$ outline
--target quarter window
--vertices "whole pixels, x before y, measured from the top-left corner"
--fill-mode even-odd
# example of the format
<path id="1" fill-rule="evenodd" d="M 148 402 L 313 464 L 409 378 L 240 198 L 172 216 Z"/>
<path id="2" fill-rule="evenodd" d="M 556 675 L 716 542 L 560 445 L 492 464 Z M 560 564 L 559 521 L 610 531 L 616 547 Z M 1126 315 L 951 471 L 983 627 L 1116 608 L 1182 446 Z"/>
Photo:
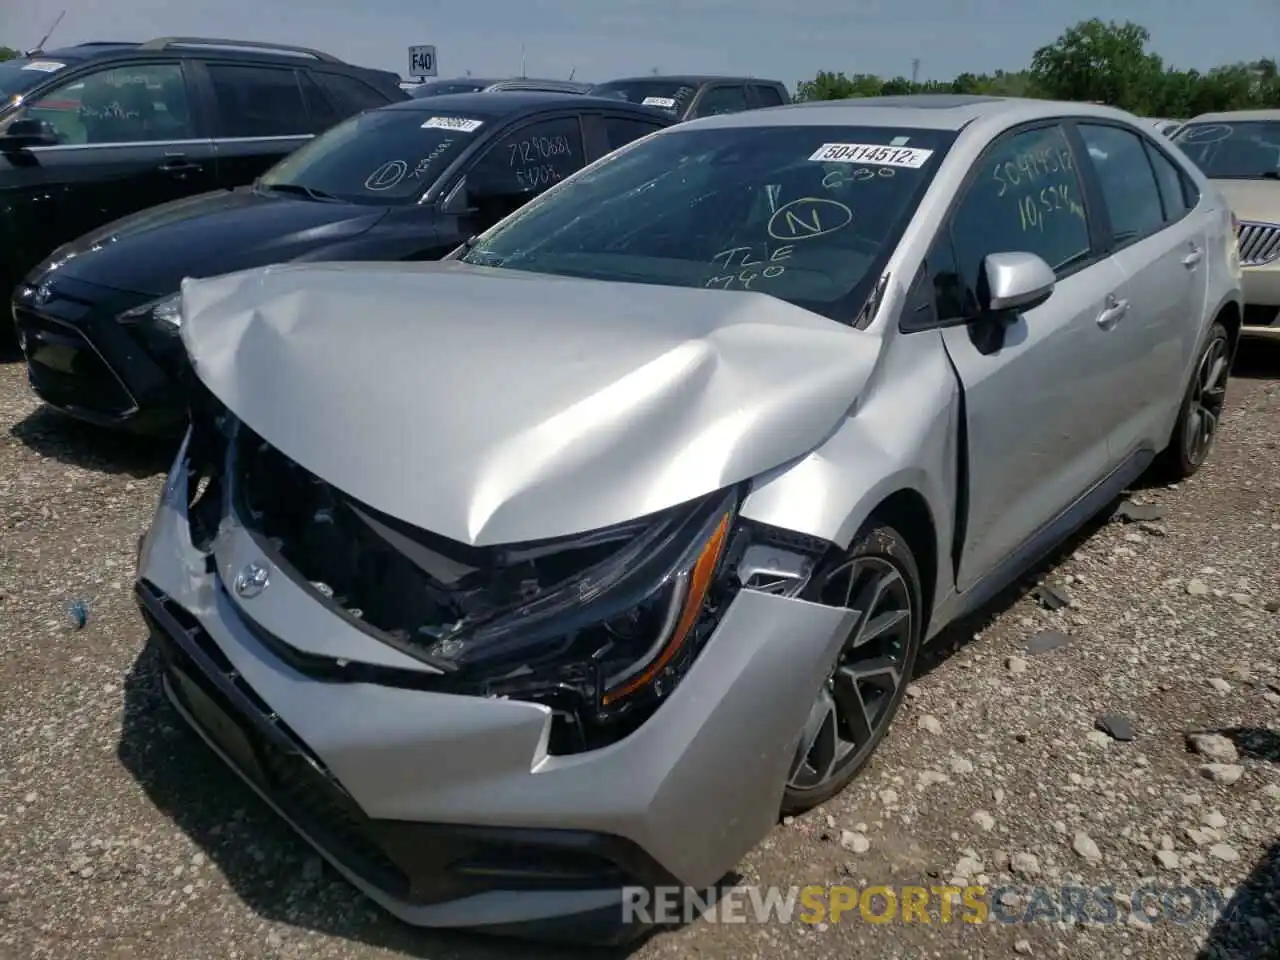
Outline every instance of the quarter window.
<path id="1" fill-rule="evenodd" d="M 1146 144 L 1147 152 L 1155 173 L 1164 210 L 1166 222 L 1172 223 L 1182 218 L 1193 206 L 1188 201 L 1189 194 L 1186 183 L 1186 177 L 1162 151 L 1152 144 Z"/>
<path id="2" fill-rule="evenodd" d="M 1079 132 L 1087 147 L 1090 161 L 1096 172 L 1109 215 L 1116 245 L 1121 246 L 1133 243 L 1161 229 L 1164 223 L 1164 214 L 1159 187 L 1141 137 L 1135 133 L 1116 127 L 1081 123 Z"/>
<path id="3" fill-rule="evenodd" d="M 940 320 L 955 319 L 957 309 L 971 310 L 976 301 L 984 258 L 992 253 L 1024 251 L 1040 255 L 1060 276 L 1088 261 L 1092 251 L 1076 157 L 1061 127 L 1054 125 L 1014 134 L 994 144 L 979 162 L 966 193 L 953 214 L 950 229 L 950 244 L 946 244 L 945 297 L 939 296 Z"/>
<path id="4" fill-rule="evenodd" d="M 56 88 L 28 105 L 22 115 L 27 118 L 42 121 L 57 137 L 61 144 L 97 144 L 181 140 L 193 137 L 186 87 L 180 64 L 150 63 L 118 67 L 93 73 Z"/>
<path id="5" fill-rule="evenodd" d="M 299 135 L 315 132 L 315 126 L 308 114 L 301 87 L 294 69 L 213 63 L 208 68 L 221 118 L 221 136 L 246 138 Z"/>
<path id="6" fill-rule="evenodd" d="M 482 157 L 467 175 L 468 194 L 474 199 L 490 197 L 508 197 L 541 192 L 583 167 L 583 145 L 577 117 L 566 117 L 539 122 L 522 127 L 503 138 Z"/>

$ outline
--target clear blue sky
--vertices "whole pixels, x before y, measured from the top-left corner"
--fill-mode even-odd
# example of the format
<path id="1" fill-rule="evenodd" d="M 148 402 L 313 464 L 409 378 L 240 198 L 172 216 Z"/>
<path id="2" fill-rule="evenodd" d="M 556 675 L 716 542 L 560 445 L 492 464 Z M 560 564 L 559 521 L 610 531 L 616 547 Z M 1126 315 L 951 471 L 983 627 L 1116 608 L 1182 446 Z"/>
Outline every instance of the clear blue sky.
<path id="1" fill-rule="evenodd" d="M 823 69 L 910 76 L 913 58 L 920 58 L 920 78 L 949 79 L 957 73 L 1022 68 L 1036 47 L 1052 41 L 1070 24 L 1092 16 L 1140 22 L 1152 32 L 1152 47 L 1170 63 L 1203 69 L 1222 62 L 1276 55 L 1280 45 L 1280 0 L 986 0 L 617 0 L 165 0 L 0 0 L 0 44 L 24 48 L 37 42 L 62 7 L 69 10 L 50 45 L 94 39 L 134 40 L 162 34 L 194 34 L 285 41 L 320 47 L 352 61 L 407 73 L 407 44 L 432 42 L 438 46 L 441 75 L 517 75 L 524 42 L 529 76 L 565 77 L 576 66 L 578 79 L 599 80 L 651 71 L 748 73 L 783 80 L 789 87 Z"/>

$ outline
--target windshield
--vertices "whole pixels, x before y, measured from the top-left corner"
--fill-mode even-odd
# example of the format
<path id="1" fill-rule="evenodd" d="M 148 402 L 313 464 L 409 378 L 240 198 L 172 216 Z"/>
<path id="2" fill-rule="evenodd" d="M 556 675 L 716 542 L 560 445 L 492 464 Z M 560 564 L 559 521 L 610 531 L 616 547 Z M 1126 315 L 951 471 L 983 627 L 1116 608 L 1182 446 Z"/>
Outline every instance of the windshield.
<path id="1" fill-rule="evenodd" d="M 296 189 L 322 198 L 381 205 L 417 202 L 428 188 L 477 135 L 486 122 L 482 118 L 451 113 L 431 114 L 418 110 L 378 110 L 358 115 L 341 123 L 282 160 L 258 180 L 258 189 Z"/>
<path id="2" fill-rule="evenodd" d="M 0 62 L 0 106 L 17 95 L 24 94 L 52 74 L 63 69 L 68 65 L 61 60 L 17 58 Z"/>
<path id="3" fill-rule="evenodd" d="M 1180 129 L 1173 139 L 1207 177 L 1223 179 L 1257 179 L 1280 176 L 1280 120 L 1226 123 L 1218 122 L 1192 122 Z"/>
<path id="4" fill-rule="evenodd" d="M 637 142 L 529 204 L 477 241 L 463 259 L 473 264 L 597 279 L 763 292 L 844 323 L 855 319 L 954 135 L 950 132 L 878 127 L 765 126 L 693 130 L 677 128 Z"/>
<path id="5" fill-rule="evenodd" d="M 615 81 L 597 85 L 588 91 L 588 95 L 609 97 L 657 108 L 679 116 L 684 112 L 696 92 L 696 86 L 668 80 L 667 79 Z"/>

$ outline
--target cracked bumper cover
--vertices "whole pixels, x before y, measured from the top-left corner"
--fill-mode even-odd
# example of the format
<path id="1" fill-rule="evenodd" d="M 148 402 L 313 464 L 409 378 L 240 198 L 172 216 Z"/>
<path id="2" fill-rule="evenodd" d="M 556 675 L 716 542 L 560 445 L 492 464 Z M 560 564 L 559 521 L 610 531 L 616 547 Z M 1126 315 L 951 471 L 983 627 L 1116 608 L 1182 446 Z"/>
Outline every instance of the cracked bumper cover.
<path id="1" fill-rule="evenodd" d="M 847 611 L 745 590 L 735 598 L 697 661 L 656 714 L 628 738 L 601 749 L 563 757 L 547 754 L 551 712 L 541 705 L 364 683 L 325 682 L 300 673 L 263 642 L 264 635 L 309 653 L 421 670 L 423 665 L 377 642 L 313 601 L 281 572 L 258 598 L 243 601 L 222 586 L 245 561 L 263 562 L 248 532 L 226 525 L 212 561 L 193 547 L 177 476 L 181 455 L 139 556 L 138 599 L 166 663 L 166 692 L 184 717 L 220 755 L 352 883 L 399 918 L 414 924 L 533 932 L 568 919 L 585 931 L 587 918 L 620 919 L 623 886 L 678 883 L 701 888 L 717 882 L 774 825 L 797 734 L 854 615 Z"/>

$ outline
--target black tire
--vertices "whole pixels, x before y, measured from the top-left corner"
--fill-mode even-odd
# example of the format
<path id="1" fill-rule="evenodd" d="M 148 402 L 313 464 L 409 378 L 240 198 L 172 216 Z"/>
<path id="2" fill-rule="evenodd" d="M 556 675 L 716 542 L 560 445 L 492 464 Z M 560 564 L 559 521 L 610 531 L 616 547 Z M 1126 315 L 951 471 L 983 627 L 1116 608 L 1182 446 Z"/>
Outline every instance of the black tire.
<path id="1" fill-rule="evenodd" d="M 891 694 L 885 693 L 876 702 L 876 719 L 873 724 L 864 705 L 868 702 L 860 693 L 858 702 L 864 706 L 863 716 L 871 735 L 849 737 L 850 752 L 842 758 L 830 776 L 810 785 L 801 781 L 811 752 L 800 758 L 802 743 L 809 738 L 810 725 L 823 698 L 836 689 L 832 684 L 849 682 L 845 672 L 854 672 L 858 660 L 851 657 L 854 652 L 850 647 L 870 620 L 887 621 L 890 612 L 860 618 L 832 668 L 830 678 L 816 694 L 810 721 L 797 737 L 796 762 L 784 790 L 782 813 L 788 815 L 803 812 L 837 795 L 857 776 L 886 734 L 900 706 L 912 674 L 921 641 L 924 621 L 921 584 L 918 566 L 904 539 L 895 529 L 872 518 L 842 557 L 816 576 L 806 597 L 816 602 L 846 605 L 836 594 L 844 572 L 868 567 L 868 576 L 890 578 L 890 569 L 897 575 L 902 587 L 900 595 L 895 581 L 892 601 L 910 612 L 906 628 L 895 627 L 892 646 L 899 651 L 893 657 L 899 679 Z M 833 728 L 848 731 L 851 727 L 837 716 Z M 881 599 L 874 604 L 871 613 L 888 608 Z M 848 573 L 851 584 L 858 573 Z M 871 650 L 859 655 L 870 659 Z"/>
<path id="2" fill-rule="evenodd" d="M 1175 426 L 1168 445 L 1159 455 L 1153 465 L 1153 471 L 1160 479 L 1173 482 L 1191 477 L 1200 469 L 1212 451 L 1220 425 L 1231 362 L 1231 342 L 1227 329 L 1219 322 L 1214 322 L 1202 347 L 1180 405 Z M 1207 437 L 1198 432 L 1202 423 L 1208 431 Z M 1218 363 L 1224 365 L 1214 378 Z"/>

